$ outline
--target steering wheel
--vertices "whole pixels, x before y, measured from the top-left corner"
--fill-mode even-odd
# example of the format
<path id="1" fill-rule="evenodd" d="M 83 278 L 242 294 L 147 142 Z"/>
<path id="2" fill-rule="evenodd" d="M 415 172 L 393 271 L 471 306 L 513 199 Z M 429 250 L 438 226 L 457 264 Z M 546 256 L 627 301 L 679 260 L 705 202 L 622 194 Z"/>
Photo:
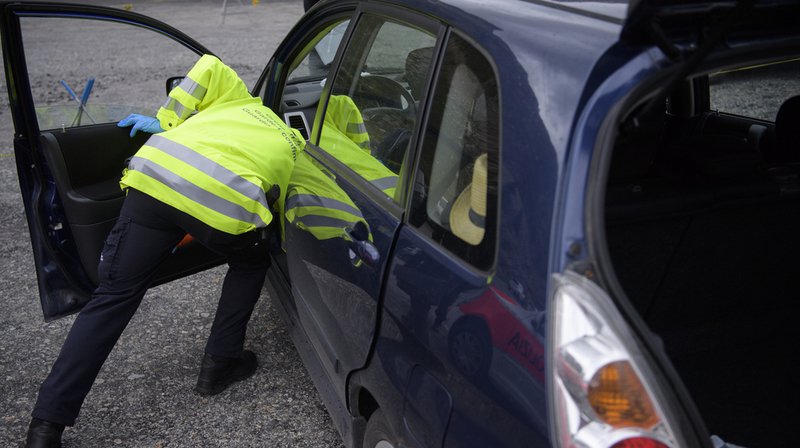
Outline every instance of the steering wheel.
<path id="1" fill-rule="evenodd" d="M 392 107 L 373 107 L 362 111 L 365 126 L 370 137 L 373 156 L 397 173 L 406 149 L 414 122 L 413 118 L 404 110 Z"/>
<path id="2" fill-rule="evenodd" d="M 360 80 L 356 92 L 353 96 L 363 113 L 367 109 L 378 107 L 387 107 L 401 110 L 407 113 L 411 117 L 415 117 L 416 113 L 416 103 L 410 92 L 398 82 L 388 77 L 377 75 L 363 75 Z M 405 108 L 403 104 L 403 98 L 407 104 Z"/>

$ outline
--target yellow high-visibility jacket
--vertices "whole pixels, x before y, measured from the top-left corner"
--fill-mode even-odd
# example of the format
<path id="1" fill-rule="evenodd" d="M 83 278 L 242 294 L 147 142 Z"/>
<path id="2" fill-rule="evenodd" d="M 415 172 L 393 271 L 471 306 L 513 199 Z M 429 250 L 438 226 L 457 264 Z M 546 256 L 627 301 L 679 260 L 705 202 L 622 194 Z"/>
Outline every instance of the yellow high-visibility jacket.
<path id="1" fill-rule="evenodd" d="M 361 116 L 356 106 L 349 97 L 341 95 L 332 95 L 329 100 L 329 105 L 324 120 L 320 137 L 319 146 L 327 152 L 356 172 L 389 197 L 394 197 L 398 176 L 369 153 L 369 138 L 364 129 L 362 137 L 359 133 L 347 132 L 355 129 L 357 121 Z M 349 121 L 340 118 L 343 116 L 349 117 Z M 366 148 L 360 145 L 366 140 Z M 363 121 L 360 125 L 363 129 Z"/>
<path id="2" fill-rule="evenodd" d="M 204 54 L 191 69 L 181 84 L 170 92 L 169 98 L 157 115 L 164 132 L 151 136 L 132 159 L 120 182 L 122 188 L 134 188 L 176 208 L 223 232 L 238 234 L 266 226 L 274 219 L 265 195 L 274 184 L 280 186 L 280 196 L 276 204 L 281 213 L 289 179 L 298 153 L 306 144 L 298 131 L 290 128 L 257 98 L 250 95 L 244 83 L 232 69 L 213 56 Z"/>
<path id="3" fill-rule="evenodd" d="M 329 99 L 324 121 L 326 125 L 334 126 L 344 134 L 354 143 L 360 148 L 368 153 L 371 153 L 369 136 L 366 129 L 361 112 L 350 97 L 345 95 L 331 95 Z"/>
<path id="4" fill-rule="evenodd" d="M 325 240 L 333 238 L 345 238 L 345 227 L 354 227 L 356 222 L 361 221 L 367 223 L 358 207 L 354 204 L 347 194 L 314 162 L 308 154 L 302 153 L 298 158 L 290 182 L 285 207 L 285 217 L 288 222 L 310 233 L 319 240 Z"/>

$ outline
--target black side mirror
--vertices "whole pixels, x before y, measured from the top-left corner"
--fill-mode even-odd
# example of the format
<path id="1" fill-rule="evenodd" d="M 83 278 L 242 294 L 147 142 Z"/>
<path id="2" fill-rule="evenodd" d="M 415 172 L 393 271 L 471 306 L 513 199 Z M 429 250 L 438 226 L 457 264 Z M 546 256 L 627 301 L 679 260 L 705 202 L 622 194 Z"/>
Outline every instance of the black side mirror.
<path id="1" fill-rule="evenodd" d="M 169 93 L 183 81 L 184 77 L 185 76 L 179 76 L 175 77 L 171 77 L 167 79 L 166 84 L 166 94 L 169 95 Z"/>

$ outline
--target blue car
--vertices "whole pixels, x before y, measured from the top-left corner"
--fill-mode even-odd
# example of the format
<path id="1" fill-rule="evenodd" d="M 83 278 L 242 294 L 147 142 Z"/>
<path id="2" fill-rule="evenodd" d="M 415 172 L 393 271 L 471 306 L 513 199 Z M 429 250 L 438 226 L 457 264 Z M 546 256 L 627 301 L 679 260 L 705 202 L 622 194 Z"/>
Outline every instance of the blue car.
<path id="1" fill-rule="evenodd" d="M 800 230 L 800 4 L 796 1 L 573 1 L 344 0 L 319 2 L 295 25 L 259 76 L 251 91 L 309 140 L 299 156 L 280 220 L 276 220 L 268 288 L 346 447 L 524 447 L 637 448 L 794 446 L 795 341 L 793 305 L 798 298 Z M 120 33 L 147 33 L 185 51 L 184 66 L 210 50 L 163 23 L 128 11 L 93 6 L 12 2 L 0 4 L 6 76 L 16 132 L 15 151 L 46 320 L 73 313 L 85 303 L 97 280 L 96 259 L 121 206 L 120 170 L 146 137 L 131 140 L 115 123 L 131 112 L 151 113 L 158 105 L 129 104 L 115 96 L 125 88 L 96 91 L 87 103 L 75 96 L 62 104 L 42 89 L 50 58 L 31 56 L 38 30 L 81 19 L 81 29 L 120 27 Z M 181 246 L 161 268 L 157 284 L 220 264 L 221 260 L 192 242 Z M 126 82 L 154 85 L 152 98 L 162 97 L 182 68 L 155 66 Z"/>

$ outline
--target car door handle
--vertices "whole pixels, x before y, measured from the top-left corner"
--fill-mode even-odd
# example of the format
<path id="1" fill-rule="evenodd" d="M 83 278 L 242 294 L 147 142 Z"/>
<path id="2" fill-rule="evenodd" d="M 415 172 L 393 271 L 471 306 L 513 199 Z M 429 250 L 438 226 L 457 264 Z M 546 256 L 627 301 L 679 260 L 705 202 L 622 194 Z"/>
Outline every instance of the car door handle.
<path id="1" fill-rule="evenodd" d="M 369 239 L 369 231 L 366 224 L 362 221 L 358 221 L 353 227 L 348 226 L 344 229 L 347 236 L 347 245 L 350 251 L 350 258 L 352 263 L 357 266 L 362 262 L 372 267 L 376 266 L 380 259 L 380 254 L 377 248 Z"/>

